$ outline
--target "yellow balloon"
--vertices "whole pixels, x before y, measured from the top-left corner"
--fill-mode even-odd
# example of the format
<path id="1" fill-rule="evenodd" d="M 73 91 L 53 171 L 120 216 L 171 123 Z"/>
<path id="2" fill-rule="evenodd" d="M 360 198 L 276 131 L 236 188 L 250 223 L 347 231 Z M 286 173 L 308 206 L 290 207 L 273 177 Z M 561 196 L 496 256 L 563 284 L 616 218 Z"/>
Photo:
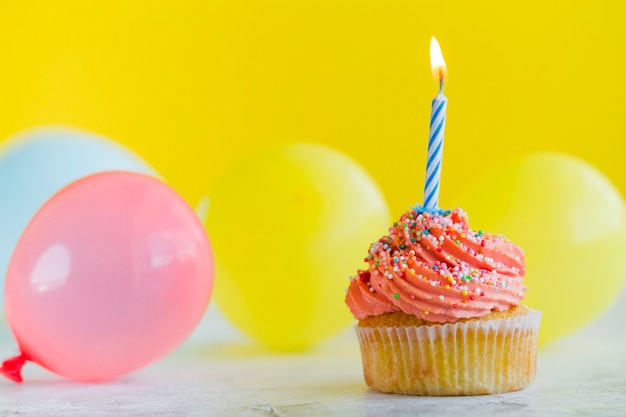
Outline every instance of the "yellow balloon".
<path id="1" fill-rule="evenodd" d="M 468 212 L 472 227 L 506 235 L 525 250 L 527 266 L 525 281 L 528 287 L 525 304 L 544 312 L 539 337 L 541 344 L 569 333 L 593 321 L 615 300 L 623 286 L 626 275 L 626 263 L 623 256 L 626 249 L 626 221 L 624 201 L 617 190 L 601 172 L 583 160 L 560 153 L 536 153 L 523 157 L 510 160 L 488 169 L 463 191 L 456 201 Z"/>
<path id="2" fill-rule="evenodd" d="M 342 153 L 320 145 L 301 143 L 274 148 L 257 154 L 221 180 L 211 194 L 206 224 L 213 245 L 216 261 L 215 299 L 221 311 L 238 329 L 275 350 L 297 350 L 305 348 L 343 329 L 353 321 L 343 301 L 349 278 L 362 262 L 364 247 L 383 234 L 390 221 L 390 216 L 383 196 L 369 175 L 358 165 Z"/>

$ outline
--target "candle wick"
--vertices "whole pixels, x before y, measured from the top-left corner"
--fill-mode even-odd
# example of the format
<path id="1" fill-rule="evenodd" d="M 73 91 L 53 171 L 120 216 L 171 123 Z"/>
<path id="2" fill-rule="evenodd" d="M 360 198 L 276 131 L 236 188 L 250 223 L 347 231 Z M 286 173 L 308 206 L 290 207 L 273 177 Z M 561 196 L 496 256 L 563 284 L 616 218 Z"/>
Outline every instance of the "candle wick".
<path id="1" fill-rule="evenodd" d="M 439 82 L 440 84 L 440 88 L 439 93 L 441 94 L 443 91 L 444 80 L 443 76 L 440 76 Z"/>

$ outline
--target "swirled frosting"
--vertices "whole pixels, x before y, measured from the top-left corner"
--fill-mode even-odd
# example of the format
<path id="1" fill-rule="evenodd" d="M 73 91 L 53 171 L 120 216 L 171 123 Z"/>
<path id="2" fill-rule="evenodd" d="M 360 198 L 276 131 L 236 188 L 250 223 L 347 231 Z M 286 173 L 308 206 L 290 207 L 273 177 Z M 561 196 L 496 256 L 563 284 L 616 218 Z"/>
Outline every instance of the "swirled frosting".
<path id="1" fill-rule="evenodd" d="M 389 234 L 370 245 L 369 252 L 365 260 L 369 266 L 351 278 L 345 301 L 356 320 L 389 312 L 402 311 L 430 322 L 454 322 L 460 319 L 480 317 L 494 311 L 503 311 L 520 304 L 526 289 L 522 282 L 525 271 L 523 250 L 501 235 L 494 235 L 470 229 L 466 213 L 460 209 L 435 213 L 416 208 L 405 213 L 389 230 Z"/>

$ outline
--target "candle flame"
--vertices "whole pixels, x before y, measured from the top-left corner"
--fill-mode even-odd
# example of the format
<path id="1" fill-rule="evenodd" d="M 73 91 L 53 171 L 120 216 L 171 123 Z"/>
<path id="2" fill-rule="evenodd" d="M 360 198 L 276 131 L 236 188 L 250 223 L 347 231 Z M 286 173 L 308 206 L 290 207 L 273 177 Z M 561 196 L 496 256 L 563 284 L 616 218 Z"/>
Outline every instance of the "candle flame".
<path id="1" fill-rule="evenodd" d="M 433 74 L 434 79 L 442 86 L 447 77 L 447 69 L 442 53 L 440 46 L 438 42 L 435 37 L 432 36 L 430 46 L 430 56 L 431 66 Z"/>

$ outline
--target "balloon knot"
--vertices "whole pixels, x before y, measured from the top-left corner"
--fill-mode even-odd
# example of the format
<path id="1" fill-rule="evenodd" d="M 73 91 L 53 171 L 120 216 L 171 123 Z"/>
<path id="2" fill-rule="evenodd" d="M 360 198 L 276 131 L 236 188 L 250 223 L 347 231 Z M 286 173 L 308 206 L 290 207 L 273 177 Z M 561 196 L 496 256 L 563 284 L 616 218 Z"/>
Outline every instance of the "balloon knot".
<path id="1" fill-rule="evenodd" d="M 0 368 L 0 373 L 9 379 L 17 383 L 21 383 L 23 380 L 21 374 L 21 370 L 25 362 L 29 360 L 28 356 L 22 352 L 20 355 L 9 359 L 5 360 Z"/>

